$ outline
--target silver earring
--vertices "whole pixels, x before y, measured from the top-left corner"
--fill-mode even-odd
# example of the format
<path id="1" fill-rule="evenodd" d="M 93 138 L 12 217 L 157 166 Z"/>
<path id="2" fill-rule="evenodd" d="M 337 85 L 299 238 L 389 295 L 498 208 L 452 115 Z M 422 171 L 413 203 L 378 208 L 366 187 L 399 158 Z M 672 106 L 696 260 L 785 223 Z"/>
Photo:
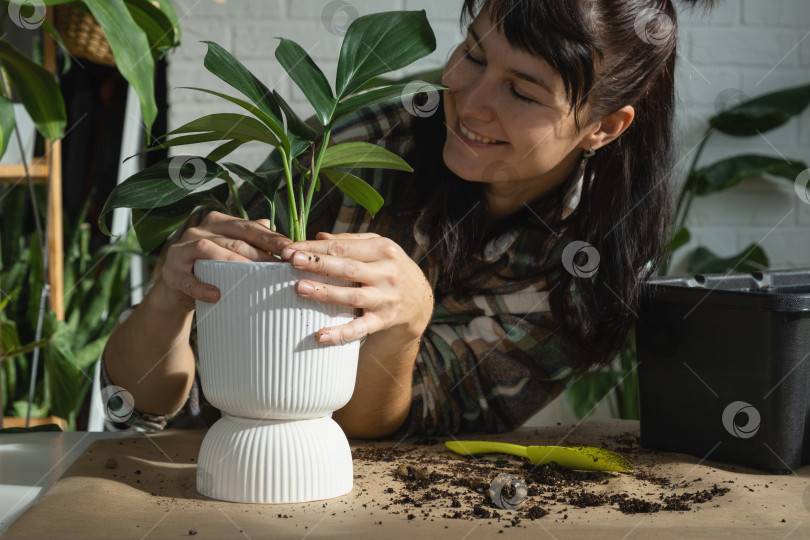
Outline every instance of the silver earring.
<path id="1" fill-rule="evenodd" d="M 595 155 L 595 151 L 592 145 L 590 149 L 583 154 L 583 157 L 580 163 L 579 168 L 580 173 L 584 173 L 587 163 L 589 158 Z"/>

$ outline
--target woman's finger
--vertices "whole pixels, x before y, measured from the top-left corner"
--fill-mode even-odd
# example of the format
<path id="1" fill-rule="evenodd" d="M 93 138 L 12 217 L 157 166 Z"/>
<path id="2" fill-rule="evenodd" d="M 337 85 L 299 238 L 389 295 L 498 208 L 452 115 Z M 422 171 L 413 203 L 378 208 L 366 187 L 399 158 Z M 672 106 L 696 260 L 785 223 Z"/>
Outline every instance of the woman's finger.
<path id="1" fill-rule="evenodd" d="M 316 239 L 331 239 L 335 238 L 358 239 L 362 239 L 377 238 L 381 236 L 374 233 L 339 233 L 335 234 L 323 232 L 316 233 Z"/>
<path id="2" fill-rule="evenodd" d="M 299 280 L 295 286 L 295 290 L 301 297 L 310 298 L 322 303 L 338 305 L 358 309 L 374 309 L 377 305 L 379 301 L 372 299 L 368 292 L 368 288 L 360 287 L 345 287 L 327 284 L 309 280 Z"/>
<path id="3" fill-rule="evenodd" d="M 198 259 L 207 259 L 250 262 L 249 259 L 233 251 L 223 248 L 211 239 L 204 238 L 190 243 L 175 245 L 168 248 L 176 253 L 179 264 L 175 265 L 166 264 L 162 269 L 162 277 L 170 287 L 196 300 L 212 302 L 218 298 L 218 289 L 211 285 L 200 282 L 193 274 L 194 261 Z"/>
<path id="4" fill-rule="evenodd" d="M 284 247 L 291 243 L 290 239 L 278 233 L 271 231 L 266 224 L 256 221 L 245 220 L 236 218 L 222 219 L 212 220 L 206 228 L 212 233 L 223 236 L 244 241 L 249 243 L 261 250 L 280 255 Z"/>
<path id="5" fill-rule="evenodd" d="M 266 252 L 261 250 L 242 240 L 221 236 L 209 236 L 207 239 L 228 250 L 241 255 L 251 261 L 258 262 L 278 262 L 278 258 Z"/>
<path id="6" fill-rule="evenodd" d="M 336 257 L 312 252 L 296 251 L 290 260 L 294 268 L 314 273 L 326 277 L 364 283 L 371 283 L 374 278 L 373 271 L 367 263 L 359 261 L 353 258 Z"/>
<path id="7" fill-rule="evenodd" d="M 289 260 L 295 252 L 304 252 L 312 254 L 325 255 L 340 258 L 348 258 L 363 262 L 370 262 L 378 260 L 390 252 L 399 248 L 394 242 L 382 237 L 375 236 L 361 239 L 353 238 L 337 238 L 288 243 L 281 252 L 282 260 Z"/>
<path id="8" fill-rule="evenodd" d="M 331 343 L 336 344 L 342 344 L 362 339 L 369 335 L 384 329 L 384 323 L 378 316 L 373 313 L 368 313 L 346 324 L 340 326 L 322 329 L 316 335 L 316 339 L 321 343 L 327 344 Z"/>

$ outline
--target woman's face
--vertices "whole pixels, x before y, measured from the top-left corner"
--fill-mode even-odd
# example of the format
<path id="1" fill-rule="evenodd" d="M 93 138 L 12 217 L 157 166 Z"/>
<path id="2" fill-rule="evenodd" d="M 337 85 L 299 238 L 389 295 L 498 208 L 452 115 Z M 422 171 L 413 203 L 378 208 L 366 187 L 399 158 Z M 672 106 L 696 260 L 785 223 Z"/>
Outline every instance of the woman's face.
<path id="1" fill-rule="evenodd" d="M 542 58 L 512 48 L 483 10 L 470 25 L 465 41 L 454 50 L 444 70 L 443 82 L 450 90 L 444 97 L 447 138 L 443 152 L 445 164 L 458 176 L 466 180 L 486 182 L 488 190 L 510 193 L 526 202 L 540 196 L 563 182 L 582 156 L 583 134 L 577 135 L 572 115 L 568 111 L 562 79 Z"/>

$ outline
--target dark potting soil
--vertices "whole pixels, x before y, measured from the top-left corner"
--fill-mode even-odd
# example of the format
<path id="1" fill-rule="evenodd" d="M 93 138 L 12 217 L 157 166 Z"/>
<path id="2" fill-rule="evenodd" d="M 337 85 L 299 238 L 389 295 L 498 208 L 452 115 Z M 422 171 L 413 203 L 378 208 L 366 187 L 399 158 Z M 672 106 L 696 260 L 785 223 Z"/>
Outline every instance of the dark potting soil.
<path id="1" fill-rule="evenodd" d="M 627 514 L 650 513 L 665 511 L 691 511 L 694 506 L 714 501 L 717 505 L 720 498 L 731 490 L 727 487 L 714 487 L 692 491 L 685 489 L 702 478 L 674 484 L 669 478 L 659 476 L 646 468 L 622 475 L 618 473 L 574 471 L 559 467 L 556 463 L 536 466 L 524 459 L 500 454 L 465 456 L 417 448 L 444 444 L 436 439 L 422 439 L 412 442 L 412 448 L 370 448 L 356 449 L 352 452 L 355 462 L 389 462 L 391 486 L 384 491 L 389 497 L 380 508 L 392 514 L 405 514 L 410 519 L 423 518 L 507 520 L 513 528 L 523 520 L 533 520 L 552 517 L 565 520 L 577 509 L 606 506 Z M 503 508 L 494 503 L 489 491 L 492 480 L 500 473 L 510 474 L 524 482 L 526 487 L 526 500 L 514 499 L 518 491 L 508 482 L 501 491 L 501 499 L 513 503 Z M 633 460 L 646 451 L 633 433 L 627 433 L 610 438 L 611 449 Z M 632 476 L 632 490 L 605 488 L 622 476 Z M 657 494 L 639 489 L 651 485 L 656 488 Z"/>

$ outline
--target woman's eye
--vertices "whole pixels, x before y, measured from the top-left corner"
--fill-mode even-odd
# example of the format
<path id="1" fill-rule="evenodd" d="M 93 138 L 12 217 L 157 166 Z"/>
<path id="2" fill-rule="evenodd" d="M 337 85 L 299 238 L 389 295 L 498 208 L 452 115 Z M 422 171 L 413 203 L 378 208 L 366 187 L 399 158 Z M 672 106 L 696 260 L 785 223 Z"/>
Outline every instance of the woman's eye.
<path id="1" fill-rule="evenodd" d="M 531 104 L 537 103 L 536 101 L 517 92 L 514 85 L 510 83 L 510 91 L 513 96 L 518 99 L 526 103 Z"/>
<path id="2" fill-rule="evenodd" d="M 485 63 L 475 58 L 471 55 L 470 50 L 469 48 L 465 47 L 463 50 L 463 54 L 464 58 L 475 65 L 480 66 L 486 65 L 485 64 Z"/>

